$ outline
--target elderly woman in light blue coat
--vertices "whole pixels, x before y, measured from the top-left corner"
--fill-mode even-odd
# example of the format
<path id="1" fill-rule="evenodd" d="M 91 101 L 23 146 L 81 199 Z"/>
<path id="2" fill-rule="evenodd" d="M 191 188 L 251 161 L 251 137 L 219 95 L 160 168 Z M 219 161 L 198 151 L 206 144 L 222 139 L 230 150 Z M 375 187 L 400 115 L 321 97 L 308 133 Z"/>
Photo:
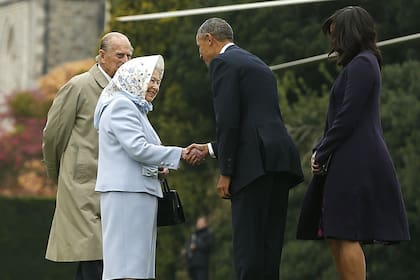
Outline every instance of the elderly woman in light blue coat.
<path id="1" fill-rule="evenodd" d="M 162 146 L 159 137 L 148 120 L 147 115 L 152 109 L 152 102 L 159 90 L 160 82 L 163 76 L 164 64 L 162 56 L 156 55 L 135 58 L 122 65 L 116 73 L 110 83 L 103 91 L 97 105 L 94 117 L 94 126 L 99 132 L 99 150 L 97 182 L 95 190 L 101 193 L 100 201 L 102 221 L 104 269 L 103 279 L 155 279 L 155 258 L 157 223 L 157 198 L 162 196 L 162 192 L 158 178 L 159 172 L 166 172 L 170 169 L 177 169 L 181 158 L 186 158 L 188 153 L 185 148 Z"/>

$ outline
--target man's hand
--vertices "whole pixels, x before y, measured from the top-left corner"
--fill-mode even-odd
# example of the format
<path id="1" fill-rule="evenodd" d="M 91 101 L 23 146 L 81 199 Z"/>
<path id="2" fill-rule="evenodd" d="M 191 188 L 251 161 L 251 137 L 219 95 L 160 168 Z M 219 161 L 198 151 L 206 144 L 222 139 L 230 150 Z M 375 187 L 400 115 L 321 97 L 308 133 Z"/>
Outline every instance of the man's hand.
<path id="1" fill-rule="evenodd" d="M 185 154 L 183 150 L 182 159 L 184 159 L 188 163 L 192 165 L 199 165 L 208 155 L 208 148 L 207 144 L 198 144 L 194 143 L 185 148 Z"/>
<path id="2" fill-rule="evenodd" d="M 219 178 L 217 185 L 217 192 L 220 198 L 229 199 L 231 198 L 230 190 L 229 190 L 231 179 L 231 177 L 229 176 L 220 175 Z"/>

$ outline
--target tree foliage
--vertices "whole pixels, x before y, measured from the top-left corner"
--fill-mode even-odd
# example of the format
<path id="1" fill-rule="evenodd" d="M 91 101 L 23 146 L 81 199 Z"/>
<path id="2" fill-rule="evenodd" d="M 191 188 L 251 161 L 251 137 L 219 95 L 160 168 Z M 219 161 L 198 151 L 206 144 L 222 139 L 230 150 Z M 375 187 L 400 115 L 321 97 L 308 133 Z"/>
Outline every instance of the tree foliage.
<path id="1" fill-rule="evenodd" d="M 8 171 L 21 168 L 25 159 L 30 158 L 39 157 L 41 150 L 41 139 L 40 134 L 45 123 L 45 119 L 50 103 L 38 92 L 22 91 L 13 94 L 6 99 L 7 110 L 1 116 L 3 121 L 7 121 L 11 124 L 10 127 L 4 125 L 0 126 L 0 168 L 3 175 Z"/>
<path id="2" fill-rule="evenodd" d="M 41 162 L 42 154 L 42 130 L 45 124 L 47 112 L 52 101 L 38 91 L 19 91 L 10 95 L 6 100 L 6 111 L 0 115 L 0 119 L 10 124 L 10 126 L 0 125 L 0 193 L 4 195 L 23 195 L 21 194 L 36 196 L 36 195 L 51 196 L 56 192 L 53 183 L 47 179 L 44 169 Z"/>

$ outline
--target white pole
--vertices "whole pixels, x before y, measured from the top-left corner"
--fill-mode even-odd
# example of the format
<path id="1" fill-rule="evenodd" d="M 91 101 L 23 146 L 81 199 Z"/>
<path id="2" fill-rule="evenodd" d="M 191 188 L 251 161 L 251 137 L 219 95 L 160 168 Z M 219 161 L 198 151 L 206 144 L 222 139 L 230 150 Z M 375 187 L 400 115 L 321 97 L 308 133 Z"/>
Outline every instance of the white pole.
<path id="1" fill-rule="evenodd" d="M 271 70 L 278 70 L 299 65 L 301 65 L 313 62 L 324 60 L 328 58 L 328 54 L 323 54 L 315 56 L 314 56 L 289 62 L 284 63 L 271 66 L 270 67 Z M 376 44 L 380 47 L 397 43 L 399 43 L 416 39 L 420 39 L 420 33 L 416 33 L 416 34 L 409 35 L 392 39 L 381 41 Z"/>
<path id="2" fill-rule="evenodd" d="M 290 5 L 312 3 L 330 1 L 335 1 L 333 0 L 279 0 L 275 1 L 269 1 L 253 3 L 230 5 L 212 7 L 193 9 L 174 11 L 155 13 L 136 15 L 125 16 L 117 17 L 117 21 L 125 22 L 132 21 L 136 21 L 176 17 L 204 14 L 206 14 L 233 11 L 251 9 Z"/>
<path id="3" fill-rule="evenodd" d="M 382 41 L 377 43 L 378 46 L 384 46 L 393 44 L 402 42 L 411 40 L 418 39 L 420 38 L 420 33 L 415 33 L 417 34 L 413 34 L 396 38 Z"/>

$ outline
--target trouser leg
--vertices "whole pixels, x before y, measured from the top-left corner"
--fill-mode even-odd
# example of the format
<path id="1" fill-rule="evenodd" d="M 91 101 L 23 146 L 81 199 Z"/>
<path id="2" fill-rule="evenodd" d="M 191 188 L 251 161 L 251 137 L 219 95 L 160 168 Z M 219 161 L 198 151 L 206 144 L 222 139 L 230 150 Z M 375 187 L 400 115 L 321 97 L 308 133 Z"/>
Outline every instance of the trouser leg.
<path id="1" fill-rule="evenodd" d="M 96 260 L 94 261 L 82 261 L 78 263 L 78 265 L 75 280 L 102 280 L 103 264 L 102 260 Z"/>
<path id="2" fill-rule="evenodd" d="M 278 280 L 281 254 L 286 220 L 288 195 L 288 187 L 287 183 L 281 181 L 281 176 L 274 174 L 269 174 L 261 177 L 254 181 L 232 197 L 233 252 L 236 276 L 238 280 Z"/>

